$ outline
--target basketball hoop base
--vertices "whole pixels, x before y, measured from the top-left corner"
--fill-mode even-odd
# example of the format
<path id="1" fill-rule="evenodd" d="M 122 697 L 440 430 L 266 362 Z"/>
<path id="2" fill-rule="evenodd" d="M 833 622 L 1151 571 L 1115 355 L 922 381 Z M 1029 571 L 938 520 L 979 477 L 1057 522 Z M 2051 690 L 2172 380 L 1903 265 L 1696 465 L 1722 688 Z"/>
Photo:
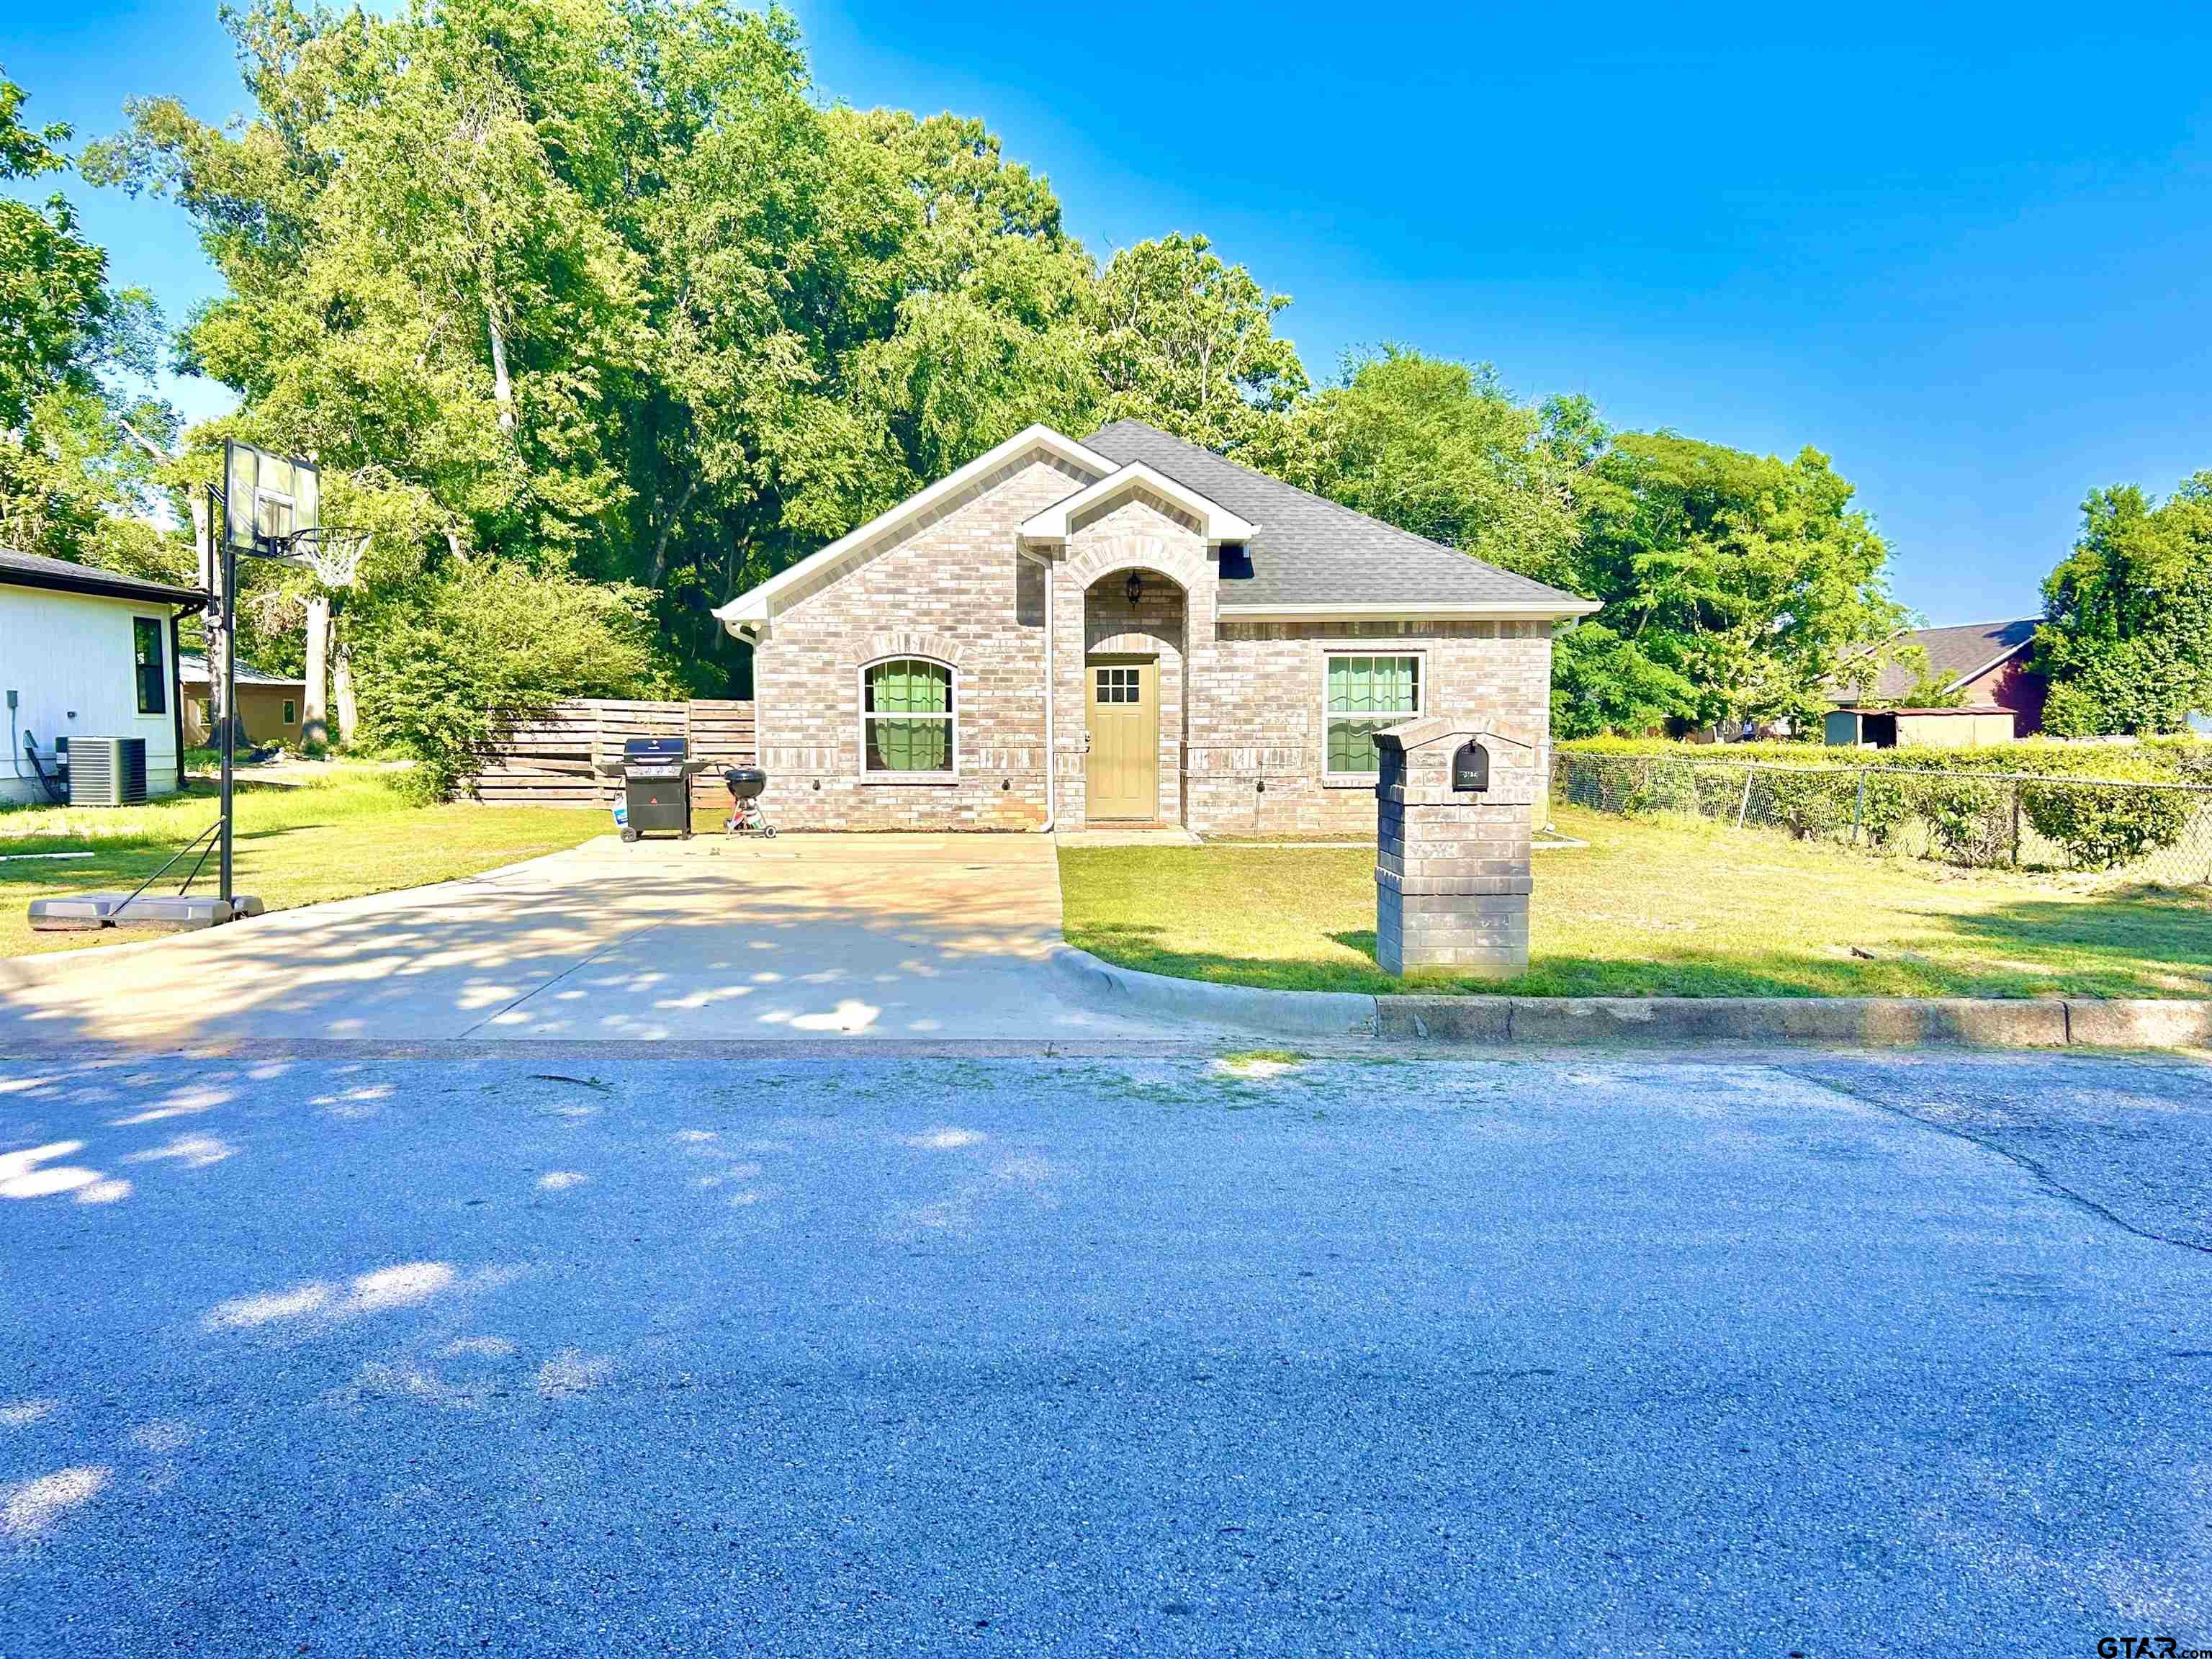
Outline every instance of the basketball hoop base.
<path id="1" fill-rule="evenodd" d="M 37 899 L 28 904 L 29 926 L 37 932 L 84 932 L 112 927 L 144 927 L 175 932 L 200 930 L 265 912 L 258 896 L 239 894 L 228 902 L 211 895 L 141 895 L 135 899 L 126 892 L 102 891 Z"/>

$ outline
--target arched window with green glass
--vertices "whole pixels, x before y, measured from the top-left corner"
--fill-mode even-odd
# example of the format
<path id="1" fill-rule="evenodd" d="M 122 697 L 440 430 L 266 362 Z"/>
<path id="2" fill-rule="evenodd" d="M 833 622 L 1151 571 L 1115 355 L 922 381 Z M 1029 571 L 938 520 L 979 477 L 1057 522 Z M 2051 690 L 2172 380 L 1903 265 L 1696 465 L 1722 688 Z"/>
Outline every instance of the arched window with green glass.
<path id="1" fill-rule="evenodd" d="M 956 769 L 957 730 L 953 672 L 950 665 L 925 658 L 894 658 L 866 665 L 862 671 L 862 735 L 865 772 L 889 775 L 951 775 Z"/>

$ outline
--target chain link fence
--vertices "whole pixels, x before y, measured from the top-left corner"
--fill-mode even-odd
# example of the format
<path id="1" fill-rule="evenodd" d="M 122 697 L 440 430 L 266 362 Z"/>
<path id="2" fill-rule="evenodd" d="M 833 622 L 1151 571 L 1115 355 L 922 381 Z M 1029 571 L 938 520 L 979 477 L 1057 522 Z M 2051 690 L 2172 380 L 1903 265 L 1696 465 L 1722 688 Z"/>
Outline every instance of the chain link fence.
<path id="1" fill-rule="evenodd" d="M 2212 786 L 1880 767 L 1799 767 L 1771 762 L 1561 751 L 1555 757 L 1554 797 L 1575 805 L 1625 816 L 1676 814 L 1970 866 L 2094 872 L 2121 880 L 2182 887 L 2212 883 Z"/>

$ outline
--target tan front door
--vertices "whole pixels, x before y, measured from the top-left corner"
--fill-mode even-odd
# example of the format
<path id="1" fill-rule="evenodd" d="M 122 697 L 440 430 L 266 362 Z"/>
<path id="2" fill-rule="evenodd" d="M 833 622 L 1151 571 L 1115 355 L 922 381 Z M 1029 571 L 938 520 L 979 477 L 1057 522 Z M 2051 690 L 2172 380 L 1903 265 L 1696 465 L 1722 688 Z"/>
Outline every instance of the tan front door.
<path id="1" fill-rule="evenodd" d="M 1092 661 L 1086 665 L 1089 745 L 1086 767 L 1086 818 L 1091 821 L 1156 821 L 1159 755 L 1157 660 Z"/>

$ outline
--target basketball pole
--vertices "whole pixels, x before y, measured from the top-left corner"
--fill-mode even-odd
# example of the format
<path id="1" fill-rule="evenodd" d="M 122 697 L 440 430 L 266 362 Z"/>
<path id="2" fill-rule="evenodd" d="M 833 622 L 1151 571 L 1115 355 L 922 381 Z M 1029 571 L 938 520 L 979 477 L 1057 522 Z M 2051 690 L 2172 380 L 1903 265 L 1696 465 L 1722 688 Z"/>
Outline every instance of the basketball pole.
<path id="1" fill-rule="evenodd" d="M 222 723 L 221 750 L 219 891 L 227 921 L 233 896 L 233 799 L 234 752 L 237 723 L 235 714 L 236 553 L 234 538 L 228 534 L 226 495 L 224 532 L 221 538 L 222 657 L 223 660 Z"/>

